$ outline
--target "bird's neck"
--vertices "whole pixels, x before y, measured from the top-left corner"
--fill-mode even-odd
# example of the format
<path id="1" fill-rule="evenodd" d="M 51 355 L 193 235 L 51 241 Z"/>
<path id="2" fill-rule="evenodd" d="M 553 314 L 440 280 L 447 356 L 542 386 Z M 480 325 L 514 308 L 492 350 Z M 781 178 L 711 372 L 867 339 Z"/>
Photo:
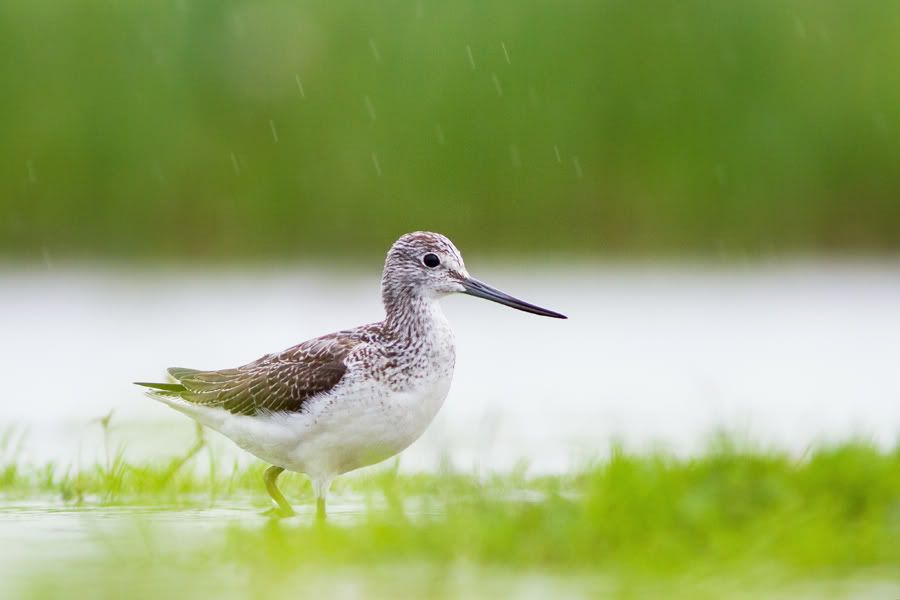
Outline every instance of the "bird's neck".
<path id="1" fill-rule="evenodd" d="M 425 295 L 418 293 L 411 288 L 401 288 L 387 289 L 383 290 L 383 300 L 386 313 L 385 326 L 399 337 L 411 341 L 426 338 L 449 329 L 449 325 L 442 311 L 437 297 Z"/>

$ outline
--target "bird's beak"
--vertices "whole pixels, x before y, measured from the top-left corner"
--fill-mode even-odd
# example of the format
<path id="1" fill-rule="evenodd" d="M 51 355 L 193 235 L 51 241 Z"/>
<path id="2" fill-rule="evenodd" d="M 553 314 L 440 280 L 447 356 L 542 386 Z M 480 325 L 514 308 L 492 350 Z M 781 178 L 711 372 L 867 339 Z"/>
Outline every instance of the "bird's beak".
<path id="1" fill-rule="evenodd" d="M 461 282 L 464 288 L 463 293 L 492 301 L 523 311 L 538 315 L 563 319 L 567 318 L 565 315 L 525 302 L 489 286 L 478 280 L 470 277 L 466 277 Z"/>

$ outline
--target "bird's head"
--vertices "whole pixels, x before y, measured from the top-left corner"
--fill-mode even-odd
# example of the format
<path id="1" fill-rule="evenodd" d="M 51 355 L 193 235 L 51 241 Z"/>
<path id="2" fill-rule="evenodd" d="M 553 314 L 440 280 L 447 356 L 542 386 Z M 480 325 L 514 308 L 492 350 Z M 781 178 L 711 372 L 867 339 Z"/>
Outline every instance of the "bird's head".
<path id="1" fill-rule="evenodd" d="M 527 303 L 489 286 L 470 276 L 459 251 L 449 239 L 441 234 L 421 231 L 404 235 L 395 242 L 387 254 L 382 281 L 382 288 L 386 303 L 397 294 L 427 298 L 437 298 L 454 293 L 462 293 L 486 299 L 533 314 L 557 318 L 567 318 L 562 314 Z"/>

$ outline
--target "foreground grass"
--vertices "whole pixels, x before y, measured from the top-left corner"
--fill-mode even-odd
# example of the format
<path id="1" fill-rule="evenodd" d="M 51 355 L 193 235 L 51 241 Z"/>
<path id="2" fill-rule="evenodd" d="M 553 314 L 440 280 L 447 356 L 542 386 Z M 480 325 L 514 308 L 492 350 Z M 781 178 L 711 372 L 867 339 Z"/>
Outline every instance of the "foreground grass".
<path id="1" fill-rule="evenodd" d="M 883 454 L 866 446 L 848 445 L 819 451 L 800 464 L 782 455 L 742 454 L 725 447 L 693 460 L 680 461 L 664 456 L 637 456 L 617 453 L 608 461 L 570 477 L 529 479 L 520 476 L 498 477 L 483 483 L 461 475 L 407 477 L 385 476 L 371 482 L 371 492 L 388 497 L 387 510 L 371 511 L 358 526 L 316 528 L 294 535 L 309 524 L 276 526 L 263 533 L 238 527 L 230 531 L 228 543 L 234 550 L 252 548 L 249 560 L 268 565 L 292 565 L 300 555 L 304 561 L 363 563 L 403 560 L 469 560 L 482 565 L 550 566 L 650 572 L 675 575 L 698 564 L 740 567 L 772 563 L 807 571 L 848 572 L 867 567 L 900 566 L 900 453 Z M 419 515 L 411 519 L 399 498 L 412 493 L 422 504 Z"/>
<path id="2" fill-rule="evenodd" d="M 9 460 L 0 466 L 0 496 L 9 502 L 40 497 L 53 507 L 86 508 L 96 511 L 98 506 L 157 507 L 161 512 L 232 505 L 236 497 L 246 504 L 246 518 L 228 520 L 213 543 L 201 536 L 190 560 L 206 564 L 228 564 L 264 573 L 292 572 L 304 566 L 387 566 L 406 563 L 445 564 L 463 561 L 485 568 L 534 568 L 586 572 L 645 573 L 668 578 L 697 568 L 746 570 L 768 565 L 801 573 L 843 576 L 874 569 L 900 575 L 900 449 L 886 452 L 860 442 L 819 448 L 798 459 L 781 453 L 741 449 L 722 439 L 701 456 L 680 459 L 663 453 L 634 455 L 618 449 L 606 460 L 563 476 L 528 477 L 526 470 L 483 478 L 449 470 L 436 474 L 400 474 L 394 468 L 336 482 L 333 501 L 338 511 L 332 523 L 317 527 L 307 515 L 275 523 L 256 516 L 256 509 L 265 506 L 260 467 L 224 469 L 213 461 L 208 474 L 178 461 L 168 465 L 130 465 L 120 456 L 107 464 L 79 470 L 23 466 Z M 304 478 L 286 478 L 284 490 L 300 507 L 312 497 Z M 350 501 L 356 507 L 347 518 L 339 509 Z"/>

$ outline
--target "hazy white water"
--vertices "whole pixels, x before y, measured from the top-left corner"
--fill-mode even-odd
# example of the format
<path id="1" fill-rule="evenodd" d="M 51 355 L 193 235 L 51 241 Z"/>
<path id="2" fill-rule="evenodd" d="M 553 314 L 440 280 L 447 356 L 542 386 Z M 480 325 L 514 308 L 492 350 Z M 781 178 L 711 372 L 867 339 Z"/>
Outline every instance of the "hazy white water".
<path id="1" fill-rule="evenodd" d="M 607 451 L 613 438 L 635 448 L 659 442 L 682 452 L 701 448 L 711 431 L 722 427 L 758 441 L 800 450 L 821 440 L 861 435 L 892 446 L 900 434 L 900 268 L 893 266 L 782 266 L 727 270 L 671 266 L 639 269 L 607 266 L 510 271 L 472 265 L 474 275 L 525 299 L 569 314 L 568 322 L 541 318 L 469 297 L 452 297 L 443 303 L 457 334 L 458 364 L 451 394 L 431 430 L 402 456 L 404 468 L 431 468 L 446 454 L 462 467 L 507 468 L 522 458 L 541 470 L 556 470 Z M 4 384 L 2 424 L 27 425 L 29 456 L 69 461 L 94 459 L 100 448 L 99 428 L 90 421 L 115 408 L 115 442 L 127 444 L 129 454 L 169 456 L 185 448 L 192 430 L 184 417 L 145 398 L 130 381 L 162 378 L 165 366 L 232 367 L 317 335 L 381 318 L 377 273 L 332 275 L 314 270 L 267 272 L 185 272 L 66 269 L 48 272 L 0 270 L 0 362 Z"/>

